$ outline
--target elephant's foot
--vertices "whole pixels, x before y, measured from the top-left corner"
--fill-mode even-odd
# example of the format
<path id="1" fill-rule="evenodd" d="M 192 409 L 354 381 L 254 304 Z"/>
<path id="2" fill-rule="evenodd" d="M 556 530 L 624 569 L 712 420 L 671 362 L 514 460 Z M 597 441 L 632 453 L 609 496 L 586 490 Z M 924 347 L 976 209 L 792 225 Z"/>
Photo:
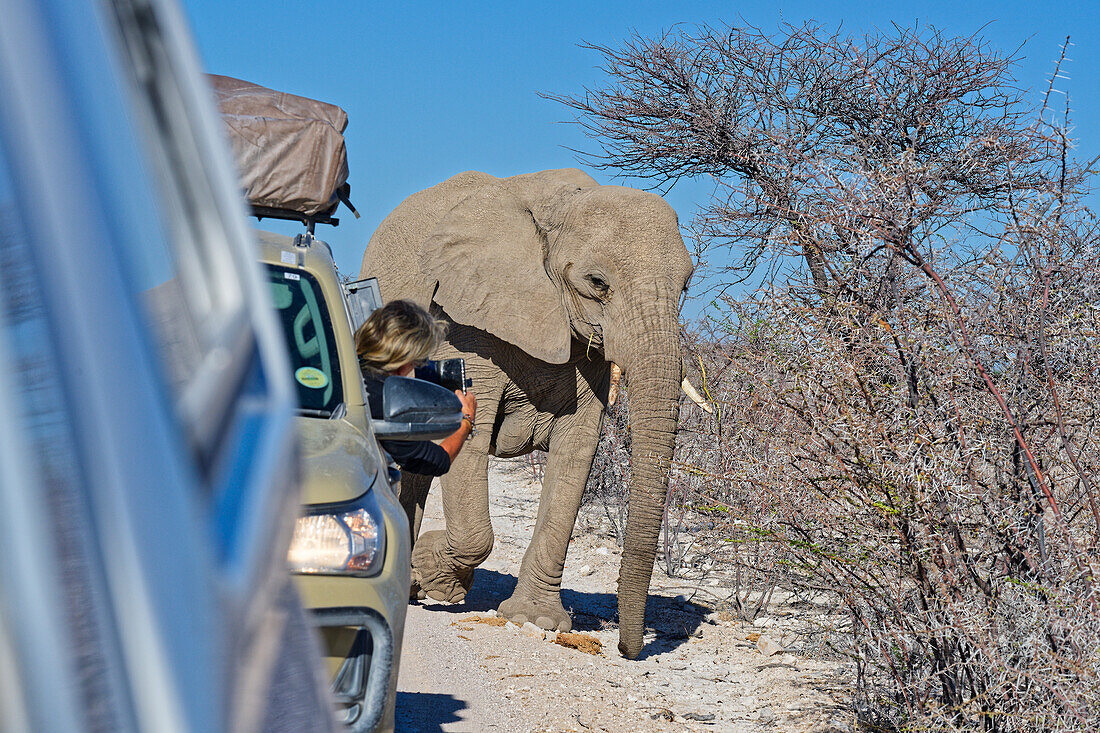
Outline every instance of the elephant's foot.
<path id="1" fill-rule="evenodd" d="M 498 610 L 501 615 L 514 623 L 521 625 L 526 622 L 530 622 L 545 630 L 570 631 L 572 627 L 571 618 L 564 608 L 558 593 L 528 594 L 517 589 L 511 597 L 500 604 Z"/>
<path id="2" fill-rule="evenodd" d="M 453 603 L 462 602 L 473 583 L 474 568 L 458 565 L 447 555 L 446 532 L 437 530 L 424 533 L 418 538 L 412 554 L 413 578 L 413 588 L 419 598 L 426 596 L 435 600 Z"/>
<path id="3" fill-rule="evenodd" d="M 423 600 L 427 597 L 420 584 L 420 577 L 418 572 L 413 568 L 410 589 L 409 600 L 414 601 Z"/>

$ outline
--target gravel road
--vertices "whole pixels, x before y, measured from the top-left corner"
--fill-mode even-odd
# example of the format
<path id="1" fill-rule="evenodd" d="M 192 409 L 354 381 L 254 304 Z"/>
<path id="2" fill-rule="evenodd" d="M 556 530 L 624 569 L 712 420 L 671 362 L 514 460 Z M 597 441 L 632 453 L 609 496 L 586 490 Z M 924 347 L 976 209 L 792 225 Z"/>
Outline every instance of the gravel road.
<path id="1" fill-rule="evenodd" d="M 569 551 L 563 584 L 563 603 L 573 612 L 575 636 L 567 637 L 506 623 L 493 610 L 510 593 L 536 517 L 539 486 L 515 463 L 495 462 L 490 465 L 491 514 L 496 538 L 493 554 L 477 572 L 472 592 L 461 605 L 428 601 L 410 606 L 398 687 L 397 730 L 406 732 L 551 731 L 788 731 L 832 733 L 848 729 L 844 708 L 846 673 L 839 664 L 795 653 L 790 630 L 807 621 L 796 612 L 774 609 L 754 626 L 729 621 L 698 600 L 684 580 L 655 571 L 647 620 L 647 644 L 639 661 L 627 661 L 616 652 L 615 591 L 619 557 L 614 541 L 595 532 L 598 516 L 582 514 Z M 425 519 L 425 529 L 443 527 L 437 487 L 433 488 Z"/>

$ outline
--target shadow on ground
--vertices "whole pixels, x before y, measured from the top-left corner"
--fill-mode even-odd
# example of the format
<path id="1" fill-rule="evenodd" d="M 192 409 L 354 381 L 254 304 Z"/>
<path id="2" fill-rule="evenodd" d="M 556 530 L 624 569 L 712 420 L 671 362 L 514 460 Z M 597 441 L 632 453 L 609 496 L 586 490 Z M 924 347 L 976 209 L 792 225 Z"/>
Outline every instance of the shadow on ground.
<path id="1" fill-rule="evenodd" d="M 696 634 L 711 609 L 697 603 L 677 598 L 649 595 L 646 612 L 646 629 L 656 632 L 656 639 L 647 642 L 639 658 L 644 658 L 674 650 Z M 442 603 L 429 599 L 419 602 L 428 610 L 455 613 L 483 612 L 494 609 L 511 595 L 517 582 L 515 576 L 478 567 L 475 572 L 472 588 L 463 602 L 455 604 Z M 573 631 L 594 631 L 617 626 L 617 596 L 613 593 L 595 593 L 561 589 L 562 602 L 573 618 Z"/>
<path id="2" fill-rule="evenodd" d="M 466 703 L 448 694 L 398 691 L 396 697 L 396 730 L 409 733 L 439 733 L 444 725 L 460 721 L 459 712 L 467 707 Z"/>

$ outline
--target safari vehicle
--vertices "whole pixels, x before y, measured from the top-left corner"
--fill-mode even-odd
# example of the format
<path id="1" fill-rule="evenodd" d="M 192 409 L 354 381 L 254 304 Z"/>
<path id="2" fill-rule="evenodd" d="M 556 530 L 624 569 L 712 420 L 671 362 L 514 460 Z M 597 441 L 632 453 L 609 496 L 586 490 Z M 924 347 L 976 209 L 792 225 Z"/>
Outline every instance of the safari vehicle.
<path id="1" fill-rule="evenodd" d="M 239 183 L 256 217 L 297 220 L 307 231 L 295 237 L 256 232 L 272 296 L 291 359 L 298 404 L 297 428 L 305 460 L 300 490 L 304 516 L 298 520 L 287 559 L 304 601 L 321 631 L 331 684 L 345 727 L 355 731 L 393 730 L 397 675 L 410 583 L 408 520 L 397 499 L 400 473 L 379 446 L 376 435 L 399 439 L 432 439 L 453 433 L 461 424 L 461 405 L 449 390 L 415 379 L 387 379 L 382 397 L 386 420 L 371 421 L 352 333 L 380 303 L 377 283 L 341 284 L 329 246 L 313 236 L 316 224 L 338 225 L 333 215 L 341 203 L 351 209 L 343 134 L 348 116 L 337 106 L 272 90 L 230 77 L 210 75 L 226 133 L 238 164 Z"/>
<path id="2" fill-rule="evenodd" d="M 305 515 L 298 520 L 287 561 L 297 577 L 299 592 L 321 630 L 333 690 L 348 728 L 365 731 L 393 729 L 397 674 L 410 584 L 408 519 L 396 497 L 400 473 L 377 444 L 376 433 L 409 439 L 442 437 L 459 428 L 462 408 L 449 390 L 416 379 L 390 378 L 383 396 L 387 420 L 372 423 L 353 342 L 353 312 L 362 317 L 374 307 L 362 301 L 370 291 L 358 291 L 350 309 L 327 244 L 306 233 L 295 238 L 258 231 L 262 261 L 266 267 L 274 305 L 283 327 L 297 389 L 299 418 L 297 424 L 304 460 L 301 495 Z"/>
<path id="3" fill-rule="evenodd" d="M 0 0 L 0 532 L 0 731 L 231 731 L 336 729 L 318 651 L 284 564 L 297 510 L 297 461 L 292 390 L 283 339 L 272 312 L 204 79 L 200 76 L 179 9 L 167 0 Z"/>

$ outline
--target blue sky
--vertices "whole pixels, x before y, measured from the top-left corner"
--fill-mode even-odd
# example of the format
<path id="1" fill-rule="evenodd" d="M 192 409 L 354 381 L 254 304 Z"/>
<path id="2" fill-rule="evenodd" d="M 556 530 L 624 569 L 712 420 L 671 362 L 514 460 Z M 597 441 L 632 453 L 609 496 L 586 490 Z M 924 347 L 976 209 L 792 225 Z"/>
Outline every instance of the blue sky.
<path id="1" fill-rule="evenodd" d="M 358 222 L 344 212 L 338 229 L 322 228 L 317 233 L 332 244 L 339 267 L 356 275 L 364 248 L 377 224 L 408 195 L 464 170 L 479 170 L 500 176 L 578 164 L 570 148 L 592 148 L 564 107 L 538 96 L 539 91 L 570 94 L 603 81 L 597 54 L 577 47 L 583 41 L 613 45 L 635 30 L 649 36 L 677 24 L 749 22 L 770 31 L 780 19 L 796 23 L 811 19 L 858 34 L 895 23 L 932 25 L 953 36 L 978 32 L 1005 53 L 1023 45 L 1019 81 L 1038 97 L 1044 89 L 1066 34 L 1074 41 L 1058 89 L 1069 92 L 1082 158 L 1100 155 L 1100 134 L 1093 132 L 1100 114 L 1100 102 L 1095 101 L 1096 73 L 1100 68 L 1099 2 L 903 2 L 805 1 L 768 4 L 690 1 L 650 2 L 414 2 L 389 3 L 366 0 L 335 0 L 323 3 L 264 0 L 184 0 L 207 70 L 340 105 L 350 114 L 347 140 L 353 200 L 363 217 Z M 686 224 L 711 188 L 703 182 L 678 186 L 667 197 Z M 266 227 L 290 233 L 299 229 L 265 221 Z M 608 174 L 590 171 L 599 181 L 612 182 Z"/>

